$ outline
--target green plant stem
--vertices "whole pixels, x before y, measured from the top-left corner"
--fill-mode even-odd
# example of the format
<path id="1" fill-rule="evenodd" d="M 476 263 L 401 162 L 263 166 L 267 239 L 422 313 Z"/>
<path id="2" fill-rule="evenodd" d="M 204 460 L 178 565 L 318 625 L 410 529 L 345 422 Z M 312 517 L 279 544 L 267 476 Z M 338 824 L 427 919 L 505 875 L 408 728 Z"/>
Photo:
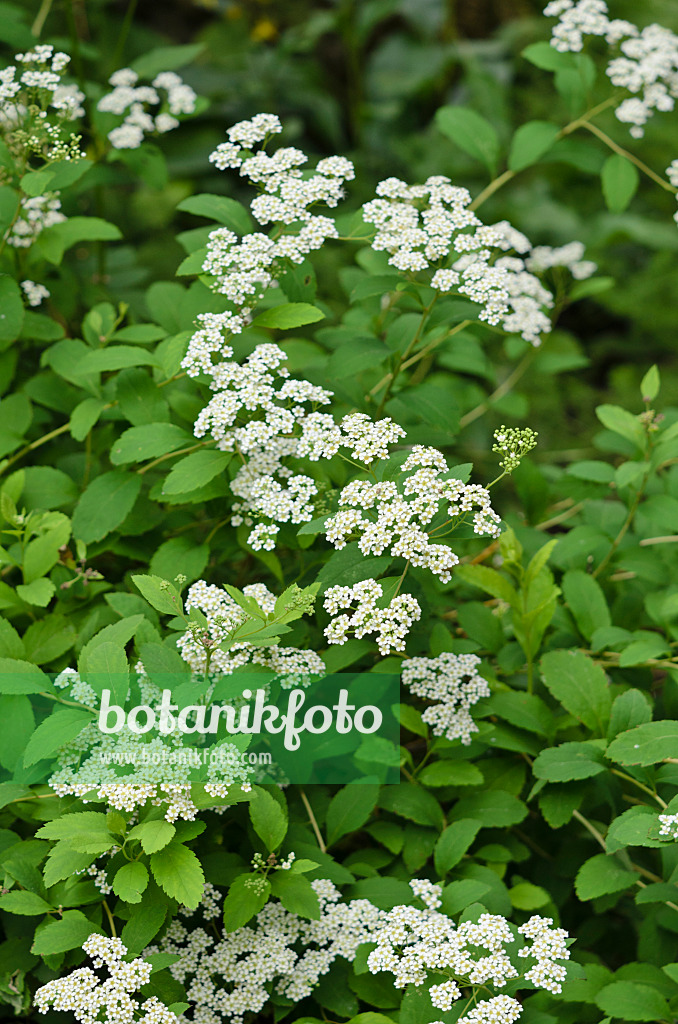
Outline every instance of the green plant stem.
<path id="1" fill-rule="evenodd" d="M 323 839 L 315 816 L 309 801 L 303 789 L 299 790 L 302 802 L 307 813 L 321 852 L 325 853 L 327 849 L 326 845 Z"/>
<path id="2" fill-rule="evenodd" d="M 654 799 L 659 804 L 662 809 L 666 809 L 668 804 L 651 789 L 628 774 L 617 769 L 611 769 L 611 773 L 631 783 L 639 789 L 643 791 Z"/>
<path id="3" fill-rule="evenodd" d="M 31 452 L 56 437 L 61 435 L 69 430 L 70 423 L 66 423 L 44 435 L 33 442 L 26 446 L 13 456 L 8 458 L 3 468 L 0 473 L 4 471 L 25 455 Z"/>
<path id="4" fill-rule="evenodd" d="M 410 342 L 407 348 L 401 357 L 401 361 L 397 368 L 394 372 L 397 374 L 415 364 L 427 355 L 445 341 L 469 326 L 473 322 L 470 320 L 465 320 L 453 328 L 443 336 L 429 343 L 417 353 L 407 358 L 407 354 L 412 350 L 413 342 Z M 388 372 L 377 384 L 372 387 L 367 396 L 368 400 L 378 393 L 384 385 L 394 385 L 393 372 Z"/>
<path id="5" fill-rule="evenodd" d="M 583 121 L 580 126 L 593 134 L 607 145 L 611 150 L 627 159 L 642 171 L 648 177 L 665 190 L 674 195 L 678 192 L 678 189 L 660 176 L 641 160 L 632 153 L 619 145 L 596 125 L 587 121 Z"/>
<path id="6" fill-rule="evenodd" d="M 137 5 L 138 0 L 130 0 L 125 15 L 117 41 L 114 49 L 109 68 L 111 73 L 121 66 L 121 61 L 125 46 L 132 24 Z"/>
<path id="7" fill-rule="evenodd" d="M 51 10 L 53 4 L 53 0 L 42 0 L 42 2 L 31 28 L 31 33 L 36 39 L 40 36 L 46 20 Z"/>
<path id="8" fill-rule="evenodd" d="M 437 298 L 437 294 L 428 306 L 426 306 L 422 314 L 416 333 L 406 347 L 403 353 L 398 355 L 396 360 L 396 364 L 392 372 L 385 378 L 386 386 L 376 413 L 377 419 L 383 414 L 384 408 L 390 396 L 393 387 L 402 368 L 404 363 L 420 339 L 426 321 Z M 370 391 L 370 396 L 381 388 L 382 381 L 376 387 Z"/>
<path id="9" fill-rule="evenodd" d="M 573 817 L 582 824 L 599 844 L 604 852 L 607 853 L 607 849 L 605 841 L 602 835 L 589 820 L 582 815 L 578 810 L 573 810 Z"/>
<path id="10" fill-rule="evenodd" d="M 111 912 L 106 900 L 104 899 L 102 902 L 103 907 L 108 919 L 112 937 L 115 938 L 117 937 L 117 932 L 115 926 L 114 920 Z"/>
<path id="11" fill-rule="evenodd" d="M 626 518 L 603 560 L 591 574 L 594 579 L 598 577 L 607 566 L 631 525 L 641 501 L 644 493 L 649 474 L 646 474 L 645 478 L 638 491 Z"/>
<path id="12" fill-rule="evenodd" d="M 176 456 L 190 453 L 200 449 L 213 442 L 205 441 L 171 452 L 165 454 L 160 456 L 136 471 L 138 475 L 143 475 L 157 465 L 167 460 Z"/>
<path id="13" fill-rule="evenodd" d="M 509 393 L 526 372 L 536 356 L 538 348 L 531 348 L 524 356 L 504 382 L 484 401 L 460 418 L 460 425 L 462 429 L 484 414 L 494 403 Z"/>

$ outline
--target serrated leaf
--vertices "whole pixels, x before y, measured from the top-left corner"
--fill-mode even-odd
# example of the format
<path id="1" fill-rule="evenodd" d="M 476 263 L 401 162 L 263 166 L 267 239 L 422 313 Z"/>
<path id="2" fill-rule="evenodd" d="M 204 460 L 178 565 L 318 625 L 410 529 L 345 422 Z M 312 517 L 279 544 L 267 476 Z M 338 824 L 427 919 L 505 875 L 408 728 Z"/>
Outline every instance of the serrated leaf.
<path id="1" fill-rule="evenodd" d="M 113 879 L 112 887 L 115 894 L 126 902 L 134 904 L 141 902 L 142 895 L 148 885 L 149 876 L 147 868 L 141 862 L 136 861 L 125 864 L 119 868 Z"/>
<path id="2" fill-rule="evenodd" d="M 444 877 L 461 859 L 473 842 L 478 832 L 482 826 L 480 821 L 473 819 L 466 819 L 460 818 L 447 827 L 441 834 L 436 843 L 434 851 L 434 858 L 436 870 L 439 876 Z"/>
<path id="3" fill-rule="evenodd" d="M 237 877 L 231 885 L 225 898 L 223 906 L 223 913 L 224 927 L 227 932 L 232 932 L 242 927 L 256 914 L 261 910 L 266 903 L 271 890 L 271 883 L 261 875 L 251 874 L 244 874 Z"/>
<path id="4" fill-rule="evenodd" d="M 672 1014 L 666 1001 L 658 991 L 649 985 L 628 981 L 616 981 L 602 988 L 595 997 L 596 1005 L 606 1013 L 620 1021 L 642 1021 L 653 1022 L 672 1019 Z"/>
<path id="5" fill-rule="evenodd" d="M 0 896 L 0 909 L 16 915 L 31 916 L 40 916 L 54 909 L 49 903 L 36 893 L 24 890 L 14 890 Z"/>
<path id="6" fill-rule="evenodd" d="M 93 933 L 102 934 L 102 929 L 93 923 L 81 912 L 77 910 L 66 910 L 60 920 L 51 920 L 36 933 L 31 949 L 36 955 L 45 956 L 64 952 L 81 947 L 85 940 Z"/>
<path id="7" fill-rule="evenodd" d="M 564 574 L 561 586 L 567 603 L 583 636 L 590 640 L 596 629 L 611 626 L 611 617 L 603 591 L 598 582 L 591 575 L 580 570 L 572 570 Z"/>
<path id="8" fill-rule="evenodd" d="M 556 747 L 546 748 L 540 752 L 533 764 L 534 777 L 550 782 L 564 782 L 593 777 L 606 770 L 601 750 L 591 743 L 567 742 Z"/>
<path id="9" fill-rule="evenodd" d="M 379 794 L 379 785 L 361 782 L 343 787 L 332 799 L 328 807 L 326 820 L 327 826 L 327 845 L 331 846 L 340 838 L 349 833 L 354 833 L 366 823 L 373 811 Z"/>
<path id="10" fill-rule="evenodd" d="M 320 918 L 320 906 L 318 897 L 311 885 L 310 881 L 302 875 L 295 874 L 287 870 L 278 870 L 270 876 L 271 893 L 279 898 L 284 908 L 291 913 L 307 919 L 316 920 Z"/>
<path id="11" fill-rule="evenodd" d="M 609 745 L 607 751 L 608 758 L 622 765 L 649 765 L 658 763 L 665 759 L 678 757 L 678 721 L 667 720 L 645 723 L 618 735 Z"/>
<path id="12" fill-rule="evenodd" d="M 605 735 L 611 707 L 611 700 L 605 672 L 581 651 L 562 650 L 546 653 L 541 662 L 542 677 L 545 685 L 554 698 L 560 702 L 564 708 L 590 729 L 597 731 L 599 735 Z"/>
<path id="13" fill-rule="evenodd" d="M 150 854 L 156 853 L 169 844 L 176 832 L 176 827 L 171 823 L 163 819 L 154 819 L 134 826 L 127 835 L 127 840 L 138 839 L 145 853 Z"/>
<path id="14" fill-rule="evenodd" d="M 74 536 L 87 543 L 101 540 L 120 526 L 131 511 L 139 494 L 142 481 L 138 475 L 117 470 L 97 476 L 88 486 L 82 495 L 73 515 L 72 527 Z"/>
<path id="15" fill-rule="evenodd" d="M 165 892 L 180 903 L 192 909 L 196 908 L 202 897 L 205 879 L 202 867 L 195 853 L 184 845 L 172 842 L 161 850 L 151 855 L 151 870 L 156 881 Z"/>
<path id="16" fill-rule="evenodd" d="M 249 802 L 249 813 L 254 830 L 270 853 L 278 849 L 284 838 L 287 831 L 287 817 L 279 802 L 268 792 L 257 786 L 255 798 Z"/>
<path id="17" fill-rule="evenodd" d="M 93 715 L 87 712 L 69 708 L 64 708 L 54 712 L 38 726 L 28 742 L 24 754 L 24 766 L 29 766 L 36 763 L 42 759 L 51 757 L 60 748 L 79 736 L 83 729 L 92 724 L 94 720 Z"/>
<path id="18" fill-rule="evenodd" d="M 166 580 L 150 575 L 133 575 L 132 580 L 148 603 L 157 610 L 166 614 L 180 614 L 183 610 L 183 603 L 179 594 L 175 587 Z"/>

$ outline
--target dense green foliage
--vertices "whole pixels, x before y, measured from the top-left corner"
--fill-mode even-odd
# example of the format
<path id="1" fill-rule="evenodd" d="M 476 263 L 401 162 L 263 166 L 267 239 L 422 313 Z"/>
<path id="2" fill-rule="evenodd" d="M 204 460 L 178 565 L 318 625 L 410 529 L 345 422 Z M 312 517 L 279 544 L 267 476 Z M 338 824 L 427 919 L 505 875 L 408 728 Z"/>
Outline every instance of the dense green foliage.
<path id="1" fill-rule="evenodd" d="M 61 150 L 50 155 L 36 106 L 18 116 L 33 120 L 23 136 L 4 114 L 0 124 L 0 759 L 5 781 L 0 784 L 0 999 L 5 1017 L 59 1022 L 64 1014 L 35 1010 L 35 989 L 85 963 L 82 945 L 92 933 L 121 936 L 133 957 L 164 943 L 181 906 L 198 907 L 207 881 L 219 899 L 219 915 L 206 926 L 217 937 L 244 927 L 271 901 L 305 920 L 318 920 L 321 907 L 311 881 L 329 878 L 347 900 L 366 899 L 381 911 L 416 902 L 407 882 L 424 878 L 441 885 L 442 912 L 458 923 L 489 912 L 521 927 L 534 913 L 551 918 L 574 939 L 562 995 L 513 980 L 503 989 L 462 984 L 465 997 L 444 1011 L 428 995 L 441 973 L 402 989 L 367 968 L 367 942 L 351 962 L 340 957 L 301 1000 L 273 990 L 263 1013 L 277 1021 L 454 1024 L 475 998 L 520 991 L 524 1024 L 678 1020 L 678 844 L 658 815 L 678 815 L 678 416 L 673 303 L 676 285 L 675 183 L 666 179 L 675 113 L 656 114 L 639 140 L 614 115 L 604 39 L 580 55 L 548 46 L 553 23 L 527 2 L 492 22 L 439 0 L 266 4 L 123 6 L 100 1 L 90 5 L 0 3 L 1 68 L 41 41 L 73 56 L 67 77 L 85 93 L 76 142 L 62 125 Z M 136 671 L 172 675 L 206 700 L 212 656 L 229 657 L 249 643 L 253 667 L 272 669 L 280 647 L 319 654 L 328 672 L 399 673 L 411 658 L 475 655 L 489 691 L 470 710 L 476 726 L 447 739 L 426 712 L 431 702 L 402 687 L 400 784 L 380 785 L 388 752 L 363 754 L 364 785 L 260 785 L 216 795 L 194 776 L 191 814 L 173 813 L 168 795 L 120 806 L 94 790 L 59 795 L 44 781 L 61 767 L 60 755 L 93 721 L 93 708 L 107 678 L 117 697 L 142 693 Z M 370 464 L 359 457 L 298 458 L 294 471 L 313 478 L 312 514 L 281 522 L 274 546 L 251 544 L 251 527 L 270 522 L 259 508 L 239 516 L 232 488 L 245 457 L 193 425 L 213 395 L 208 376 L 181 367 L 201 314 L 243 313 L 243 324 L 226 339 L 240 365 L 261 345 L 281 346 L 291 378 L 334 393 L 319 412 L 391 420 L 403 429 Z M 383 178 L 422 183 L 432 174 L 468 189 L 484 225 L 506 220 L 538 247 L 581 241 L 598 270 L 579 276 L 556 264 L 539 275 L 554 300 L 539 345 L 483 318 L 468 293 L 436 291 L 426 273 L 401 271 L 371 245 L 373 226 L 360 212 Z M 264 111 L 280 115 L 283 144 L 311 153 L 311 164 L 338 152 L 356 165 L 335 216 L 338 237 L 273 271 L 274 285 L 248 304 L 228 302 L 203 267 L 212 230 L 272 233 L 249 212 L 255 192 L 236 168 L 221 170 L 209 159 L 231 125 Z M 403 488 L 413 444 L 443 452 L 451 479 L 491 487 L 502 534 L 476 530 L 464 513 L 433 519 L 434 532 L 451 522 L 458 563 L 448 578 L 385 548 L 364 553 L 356 531 L 336 548 L 325 536 L 351 481 Z M 97 109 L 111 73 L 131 66 L 145 82 L 176 68 L 199 97 L 181 124 L 127 149 L 110 145 L 116 115 Z M 380 606 L 410 594 L 421 610 L 402 648 L 376 643 L 373 631 L 332 644 L 327 591 L 368 581 L 381 584 Z M 157 950 L 144 992 L 193 1021 L 196 1003 L 172 971 L 173 957 Z M 205 610 L 183 605 L 196 580 L 226 589 L 235 615 L 215 638 Z M 13 235 L 30 199 L 57 192 L 63 214 L 22 246 Z M 612 16 L 654 20 L 678 32 L 674 4 L 610 2 Z M 506 428 L 536 431 L 538 447 L 510 463 L 500 435 Z M 65 693 L 58 674 L 75 669 L 98 690 Z M 24 280 L 46 286 L 50 295 L 34 306 Z M 196 641 L 192 664 L 176 652 L 187 635 Z"/>

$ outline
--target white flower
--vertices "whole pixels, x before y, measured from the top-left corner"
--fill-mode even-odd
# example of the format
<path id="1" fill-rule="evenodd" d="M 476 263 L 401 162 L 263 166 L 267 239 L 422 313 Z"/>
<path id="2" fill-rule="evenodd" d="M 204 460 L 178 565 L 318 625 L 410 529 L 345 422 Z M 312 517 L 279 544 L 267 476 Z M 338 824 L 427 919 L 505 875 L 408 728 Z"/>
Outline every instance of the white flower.
<path id="1" fill-rule="evenodd" d="M 21 286 L 25 294 L 28 304 L 33 307 L 40 305 L 44 299 L 49 298 L 51 293 L 44 285 L 36 283 L 30 280 L 25 280 L 21 282 Z"/>
<path id="2" fill-rule="evenodd" d="M 423 711 L 422 718 L 430 726 L 435 735 L 442 736 L 449 740 L 460 739 L 463 745 L 470 744 L 473 733 L 479 731 L 468 710 L 482 698 L 491 696 L 488 682 L 478 674 L 477 667 L 481 660 L 474 654 L 455 655 L 445 652 L 435 658 L 415 657 L 404 661 L 402 672 L 402 682 L 414 695 L 437 702 Z"/>

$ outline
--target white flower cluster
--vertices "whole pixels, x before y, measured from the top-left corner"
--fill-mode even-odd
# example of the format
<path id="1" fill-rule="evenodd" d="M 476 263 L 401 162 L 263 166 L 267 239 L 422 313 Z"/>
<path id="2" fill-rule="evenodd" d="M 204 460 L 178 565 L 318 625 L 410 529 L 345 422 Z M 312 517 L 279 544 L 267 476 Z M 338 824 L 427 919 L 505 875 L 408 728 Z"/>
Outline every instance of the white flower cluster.
<path id="1" fill-rule="evenodd" d="M 139 75 L 130 68 L 123 68 L 116 71 L 108 80 L 113 89 L 99 100 L 97 107 L 99 111 L 125 116 L 121 124 L 108 133 L 108 138 L 114 149 L 137 149 L 142 143 L 145 135 L 157 133 L 162 134 L 179 127 L 181 116 L 194 113 L 197 96 L 192 88 L 184 83 L 180 76 L 170 71 L 162 72 L 155 77 L 150 85 L 139 85 Z M 149 110 L 150 106 L 159 108 L 153 114 Z"/>
<path id="2" fill-rule="evenodd" d="M 429 889 L 422 888 L 421 879 L 410 882 L 414 893 L 423 899 L 426 909 L 403 905 L 393 908 L 385 917 L 375 937 L 377 947 L 368 955 L 367 966 L 371 973 L 387 972 L 393 975 L 395 988 L 424 985 L 430 973 L 454 975 L 454 979 L 432 986 L 430 992 L 432 1004 L 438 1009 L 448 1012 L 461 996 L 461 987 L 491 984 L 498 989 L 521 976 L 505 947 L 515 944 L 516 938 L 507 920 L 502 916 L 482 913 L 476 923 L 465 921 L 456 928 L 450 918 L 436 910 L 441 900 L 432 892 L 438 888 L 427 882 Z M 523 976 L 535 986 L 558 994 L 567 971 L 559 961 L 570 959 L 566 944 L 567 934 L 563 929 L 551 929 L 552 919 L 534 916 L 516 931 L 532 942 L 517 951 L 518 957 L 529 957 L 537 961 Z M 521 1011 L 520 1003 L 508 997 L 501 996 L 479 1004 L 465 1019 L 480 1021 L 516 1020 Z M 491 1014 L 495 1008 L 501 1011 L 499 1017 Z"/>
<path id="3" fill-rule="evenodd" d="M 468 710 L 482 698 L 491 696 L 488 682 L 478 674 L 477 667 L 481 660 L 474 654 L 455 655 L 447 651 L 434 658 L 416 657 L 405 660 L 402 670 L 402 681 L 414 695 L 438 702 L 427 708 L 422 715 L 423 721 L 430 725 L 434 734 L 450 740 L 460 739 L 463 745 L 470 744 L 473 733 L 479 730 Z"/>
<path id="4" fill-rule="evenodd" d="M 448 476 L 449 470 L 443 454 L 437 449 L 416 445 L 404 463 L 397 480 L 373 483 L 363 480 L 354 480 L 342 489 L 338 498 L 340 510 L 326 521 L 324 529 L 327 539 L 338 549 L 345 547 L 348 537 L 358 536 L 358 543 L 363 556 L 380 555 L 388 550 L 393 557 L 403 557 L 413 566 L 427 568 L 445 583 L 449 581 L 452 569 L 459 561 L 458 556 L 445 544 L 431 543 L 430 536 L 444 528 L 454 528 L 471 516 L 475 506 L 478 510 L 472 516 L 475 534 L 499 536 L 501 519 L 491 507 L 489 491 L 478 485 L 468 485 Z M 442 508 L 446 509 L 447 517 L 431 527 Z M 388 454 L 385 447 L 376 457 L 383 457 Z"/>
<path id="5" fill-rule="evenodd" d="M 271 157 L 263 150 L 269 137 L 282 131 L 280 120 L 275 115 L 259 114 L 249 121 L 239 122 L 227 131 L 229 141 L 219 145 L 209 158 L 218 169 L 236 168 L 259 189 L 259 195 L 249 204 L 253 216 L 260 225 L 276 224 L 288 228 L 296 224 L 295 230 L 283 230 L 274 239 L 260 232 L 248 234 L 241 239 L 224 227 L 210 233 L 207 256 L 203 265 L 204 272 L 213 276 L 212 288 L 225 296 L 237 306 L 248 309 L 283 271 L 288 263 L 301 263 L 309 252 L 319 249 L 327 238 L 339 237 L 332 218 L 311 213 L 311 208 L 320 203 L 334 209 L 344 195 L 344 182 L 354 178 L 353 165 L 346 158 L 335 156 L 319 160 L 315 172 L 301 171 L 308 158 L 301 150 L 291 147 L 280 147 Z"/>
<path id="6" fill-rule="evenodd" d="M 321 658 L 313 651 L 275 645 L 260 648 L 245 642 L 235 643 L 225 652 L 218 646 L 239 625 L 246 620 L 246 614 L 223 589 L 200 580 L 189 588 L 185 604 L 186 612 L 195 607 L 205 615 L 208 623 L 206 636 L 204 630 L 189 629 L 177 641 L 178 651 L 194 673 L 204 674 L 207 664 L 207 651 L 210 650 L 210 669 L 213 673 L 229 675 L 246 664 L 259 665 L 273 672 L 283 688 L 307 687 L 315 677 L 325 676 L 326 670 Z M 262 583 L 243 587 L 244 594 L 254 599 L 266 614 L 273 610 L 276 598 Z"/>
<path id="7" fill-rule="evenodd" d="M 129 962 L 123 959 L 127 954 L 127 948 L 120 939 L 93 934 L 82 944 L 95 969 L 106 968 L 108 976 L 103 982 L 91 967 L 75 969 L 67 976 L 50 981 L 36 991 L 34 1001 L 39 1013 L 46 1014 L 50 1008 L 71 1013 L 80 1024 L 92 1024 L 99 1022 L 114 1024 L 179 1024 L 178 1018 L 155 996 L 143 1001 L 133 995 L 150 981 L 152 965 L 139 957 Z"/>
<path id="8" fill-rule="evenodd" d="M 73 84 L 63 84 L 62 79 L 70 60 L 69 56 L 62 52 L 55 52 L 53 46 L 41 44 L 29 51 L 15 55 L 16 65 L 11 65 L 0 71 L 0 125 L 9 128 L 15 127 L 23 122 L 29 105 L 33 104 L 41 108 L 45 121 L 48 116 L 46 108 L 56 111 L 59 121 L 70 121 L 84 115 L 82 104 L 86 96 Z"/>
<path id="9" fill-rule="evenodd" d="M 325 629 L 324 633 L 329 643 L 343 645 L 351 632 L 357 639 L 374 633 L 381 655 L 387 655 L 393 650 L 402 652 L 405 648 L 405 639 L 413 623 L 421 618 L 421 608 L 416 599 L 408 594 L 397 595 L 388 602 L 384 600 L 383 586 L 374 579 L 368 579 L 351 586 L 333 586 L 326 591 L 324 597 L 324 608 L 330 614 L 336 616 Z"/>
<path id="10" fill-rule="evenodd" d="M 191 796 L 192 772 L 202 766 L 202 760 L 193 748 L 182 746 L 182 735 L 177 731 L 150 739 L 144 734 L 134 733 L 126 726 L 119 732 L 109 734 L 101 732 L 95 719 L 74 740 L 60 748 L 57 754 L 58 769 L 48 781 L 50 786 L 59 796 L 74 795 L 85 803 L 103 799 L 116 810 L 133 812 L 149 804 L 163 808 L 166 821 L 194 820 L 199 811 Z M 219 755 L 209 759 L 205 791 L 215 798 L 226 798 L 232 785 L 249 792 L 252 768 L 242 763 L 239 752 L 231 743 L 218 746 Z M 91 686 L 74 669 L 64 669 L 54 682 L 61 689 L 70 688 L 69 697 L 88 707 L 97 708 L 100 700 Z M 158 714 L 163 691 L 146 676 L 142 665 L 137 665 L 141 702 Z"/>
<path id="11" fill-rule="evenodd" d="M 48 299 L 51 293 L 44 285 L 28 280 L 21 281 L 21 287 L 26 297 L 26 300 L 31 307 L 35 307 L 40 305 L 44 299 Z"/>
<path id="12" fill-rule="evenodd" d="M 310 995 L 322 975 L 326 974 L 338 956 L 352 962 L 359 944 L 372 940 L 385 915 L 367 900 L 355 900 L 341 904 L 339 891 L 327 879 L 310 882 L 319 899 L 321 912 L 319 920 L 307 920 L 285 910 L 281 904 L 268 903 L 257 915 L 254 922 L 216 939 L 203 928 L 188 929 L 177 921 L 172 923 L 157 947 L 158 951 L 180 954 L 181 959 L 168 968 L 173 976 L 186 987 L 188 999 L 194 1004 L 192 1021 L 196 1024 L 220 1024 L 224 1021 L 241 1024 L 246 1015 L 260 1013 L 269 1002 L 271 990 L 296 1002 Z"/>
<path id="13" fill-rule="evenodd" d="M 67 220 L 61 212 L 61 203 L 59 198 L 60 192 L 49 192 L 39 196 L 22 198 L 19 216 L 7 233 L 7 244 L 16 248 L 27 248 L 31 246 L 41 232 L 46 228 Z"/>
<path id="14" fill-rule="evenodd" d="M 221 906 L 222 896 L 218 889 L 209 882 L 205 882 L 203 886 L 203 893 L 200 902 L 196 908 L 191 908 L 184 906 L 178 907 L 178 912 L 183 916 L 191 916 L 199 910 L 205 920 L 210 921 L 221 916 Z"/>
<path id="15" fill-rule="evenodd" d="M 678 814 L 663 814 L 659 816 L 659 821 L 661 825 L 659 832 L 660 837 L 665 838 L 678 839 Z"/>
<path id="16" fill-rule="evenodd" d="M 592 261 L 583 259 L 585 249 L 584 244 L 576 240 L 559 247 L 541 246 L 533 247 L 525 261 L 527 269 L 535 273 L 542 273 L 553 268 L 563 268 L 569 271 L 575 280 L 583 280 L 592 276 L 597 271 L 597 264 Z"/>
<path id="17" fill-rule="evenodd" d="M 664 112 L 673 110 L 678 91 L 678 36 L 668 29 L 656 24 L 651 24 L 642 29 L 628 21 L 609 18 L 607 3 L 602 0 L 552 0 L 544 10 L 545 16 L 560 18 L 552 33 L 552 45 L 561 52 L 581 52 L 586 36 L 603 37 L 609 45 L 618 47 L 619 53 L 608 62 L 606 73 L 613 84 L 630 92 L 632 96 L 622 101 L 616 110 L 616 116 L 621 122 L 631 125 L 630 134 L 635 138 L 642 138 L 645 124 L 655 111 Z"/>
<path id="18" fill-rule="evenodd" d="M 404 430 L 387 417 L 374 423 L 365 413 L 348 414 L 338 425 L 330 414 L 319 412 L 317 407 L 330 404 L 332 392 L 304 380 L 292 379 L 283 364 L 287 357 L 283 349 L 274 344 L 261 344 L 240 364 L 236 362 L 210 362 L 214 352 L 229 356 L 232 350 L 224 345 L 223 330 L 232 330 L 230 314 L 208 314 L 201 316 L 201 326 L 192 339 L 182 365 L 192 377 L 202 371 L 212 378 L 211 387 L 216 393 L 200 413 L 193 428 L 196 437 L 212 436 L 221 451 L 235 451 L 244 462 L 229 485 L 238 500 L 233 506 L 232 524 L 254 526 L 247 541 L 255 549 L 273 549 L 279 528 L 276 524 L 308 522 L 314 517 L 314 500 L 319 492 L 315 480 L 307 474 L 295 472 L 288 463 L 290 459 L 308 458 L 310 462 L 331 458 L 342 448 L 366 466 L 388 455 L 388 447 L 406 435 Z M 253 525 L 254 516 L 273 521 Z"/>
<path id="19" fill-rule="evenodd" d="M 400 270 L 414 273 L 436 267 L 430 285 L 443 292 L 456 291 L 482 306 L 479 319 L 518 334 L 535 345 L 539 344 L 541 335 L 551 330 L 551 323 L 546 311 L 554 305 L 552 295 L 526 267 L 524 259 L 500 255 L 510 249 L 525 253 L 530 247 L 528 240 L 505 222 L 492 226 L 485 225 L 470 208 L 471 196 L 467 189 L 455 186 L 445 176 L 432 176 L 422 185 L 411 186 L 397 178 L 387 178 L 376 187 L 377 197 L 363 206 L 363 219 L 377 228 L 371 247 L 390 254 L 389 263 Z M 440 266 L 451 255 L 453 260 L 449 266 Z"/>

